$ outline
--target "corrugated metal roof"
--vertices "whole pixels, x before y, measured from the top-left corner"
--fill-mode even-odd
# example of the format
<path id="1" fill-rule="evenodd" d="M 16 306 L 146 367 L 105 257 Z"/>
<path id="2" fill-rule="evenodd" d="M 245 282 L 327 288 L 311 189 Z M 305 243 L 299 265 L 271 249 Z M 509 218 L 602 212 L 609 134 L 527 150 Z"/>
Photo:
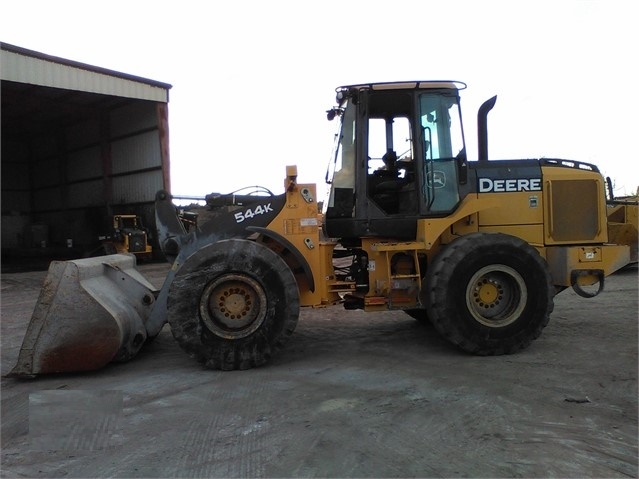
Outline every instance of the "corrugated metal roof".
<path id="1" fill-rule="evenodd" d="M 169 99 L 169 90 L 172 85 L 70 60 L 41 53 L 5 43 L 0 43 L 0 79 L 9 81 L 79 91 L 168 103 Z"/>

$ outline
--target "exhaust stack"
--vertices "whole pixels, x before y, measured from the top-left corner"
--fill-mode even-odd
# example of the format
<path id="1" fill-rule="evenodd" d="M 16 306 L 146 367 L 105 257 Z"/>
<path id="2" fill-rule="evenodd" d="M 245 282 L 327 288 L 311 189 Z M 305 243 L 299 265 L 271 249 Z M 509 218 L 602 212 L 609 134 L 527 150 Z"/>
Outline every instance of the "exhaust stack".
<path id="1" fill-rule="evenodd" d="M 478 129 L 478 161 L 488 161 L 488 144 L 487 121 L 487 116 L 494 106 L 496 102 L 497 96 L 494 96 L 483 103 L 478 111 L 477 125 Z"/>

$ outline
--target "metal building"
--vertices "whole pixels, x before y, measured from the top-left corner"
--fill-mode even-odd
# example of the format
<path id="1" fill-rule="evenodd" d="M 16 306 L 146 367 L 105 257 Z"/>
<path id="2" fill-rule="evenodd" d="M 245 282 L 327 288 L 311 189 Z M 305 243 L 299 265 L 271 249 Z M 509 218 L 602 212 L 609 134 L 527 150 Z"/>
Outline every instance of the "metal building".
<path id="1" fill-rule="evenodd" d="M 171 85 L 61 58 L 0 42 L 1 114 L 1 236 L 3 260 L 24 256 L 42 255 L 70 257 L 86 255 L 108 229 L 110 216 L 118 214 L 138 214 L 153 234 L 153 204 L 156 191 L 160 189 L 170 190 L 168 104 Z"/>

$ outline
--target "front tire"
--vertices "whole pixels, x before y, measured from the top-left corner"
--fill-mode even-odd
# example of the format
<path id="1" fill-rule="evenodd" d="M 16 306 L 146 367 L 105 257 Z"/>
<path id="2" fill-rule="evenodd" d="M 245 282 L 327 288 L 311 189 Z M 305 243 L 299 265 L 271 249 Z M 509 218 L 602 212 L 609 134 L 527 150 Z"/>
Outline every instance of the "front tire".
<path id="1" fill-rule="evenodd" d="M 546 263 L 537 250 L 521 239 L 500 233 L 474 233 L 457 239 L 445 247 L 433 261 L 427 272 L 425 285 L 420 298 L 427 306 L 428 315 L 435 328 L 446 338 L 464 351 L 480 355 L 511 354 L 527 347 L 537 338 L 548 323 L 553 307 L 553 288 L 550 274 Z"/>
<path id="2" fill-rule="evenodd" d="M 246 369 L 263 365 L 282 349 L 296 327 L 299 314 L 299 291 L 294 275 L 282 258 L 264 245 L 247 240 L 229 239 L 206 246 L 189 257 L 177 272 L 169 290 L 167 303 L 168 319 L 173 335 L 182 348 L 208 368 L 225 370 Z"/>

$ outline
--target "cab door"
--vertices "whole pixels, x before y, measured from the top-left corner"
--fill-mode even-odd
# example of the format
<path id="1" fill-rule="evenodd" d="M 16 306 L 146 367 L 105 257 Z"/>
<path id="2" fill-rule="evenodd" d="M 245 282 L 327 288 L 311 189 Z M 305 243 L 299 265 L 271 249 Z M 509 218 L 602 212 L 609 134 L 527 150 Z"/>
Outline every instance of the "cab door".
<path id="1" fill-rule="evenodd" d="M 365 222 L 366 235 L 391 237 L 401 239 L 414 239 L 419 212 L 419 180 L 415 160 L 415 134 L 416 130 L 415 115 L 415 93 L 410 90 L 369 90 L 360 92 L 358 107 L 358 166 L 358 192 L 356 203 L 356 217 Z"/>
<path id="2" fill-rule="evenodd" d="M 419 109 L 420 160 L 421 182 L 420 198 L 421 210 L 425 216 L 437 216 L 452 211 L 460 201 L 459 189 L 460 167 L 464 167 L 466 161 L 463 132 L 457 92 L 436 90 L 420 93 L 418 101 Z"/>

